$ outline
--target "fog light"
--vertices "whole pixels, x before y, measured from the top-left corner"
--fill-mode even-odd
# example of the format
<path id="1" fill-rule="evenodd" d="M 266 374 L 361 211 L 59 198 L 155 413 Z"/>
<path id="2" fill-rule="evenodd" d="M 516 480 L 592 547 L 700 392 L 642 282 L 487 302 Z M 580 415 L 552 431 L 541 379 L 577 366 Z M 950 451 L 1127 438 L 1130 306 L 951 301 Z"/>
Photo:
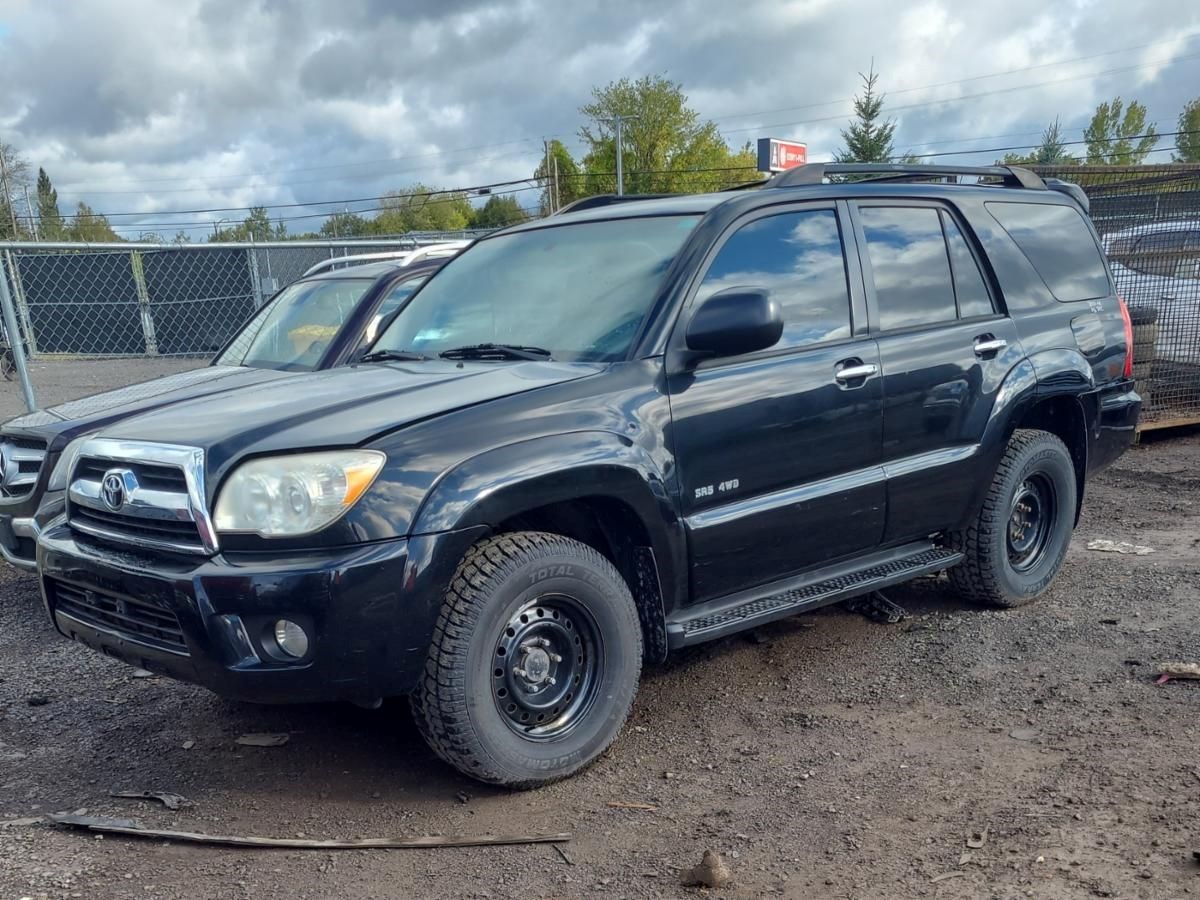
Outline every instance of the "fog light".
<path id="1" fill-rule="evenodd" d="M 285 619 L 279 619 L 274 626 L 274 634 L 275 640 L 280 650 L 287 655 L 296 658 L 303 658 L 309 651 L 309 639 L 305 631 L 299 624 Z"/>

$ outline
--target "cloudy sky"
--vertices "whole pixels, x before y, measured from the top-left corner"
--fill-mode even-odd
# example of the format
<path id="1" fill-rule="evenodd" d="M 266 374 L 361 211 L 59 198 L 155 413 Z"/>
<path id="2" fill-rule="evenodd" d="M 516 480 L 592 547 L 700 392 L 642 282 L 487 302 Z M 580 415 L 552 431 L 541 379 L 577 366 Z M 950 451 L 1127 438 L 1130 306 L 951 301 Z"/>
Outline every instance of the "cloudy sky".
<path id="1" fill-rule="evenodd" d="M 609 0 L 605 3 L 534 0 L 150 0 L 0 0 L 0 138 L 52 175 L 64 209 L 82 199 L 112 217 L 124 235 L 189 228 L 199 238 L 218 217 L 241 218 L 242 212 L 167 214 L 180 210 L 336 201 L 340 204 L 272 209 L 294 232 L 319 228 L 321 218 L 291 218 L 348 206 L 418 181 L 448 188 L 529 177 L 540 156 L 542 139 L 558 137 L 576 149 L 580 107 L 594 87 L 624 76 L 662 74 L 682 83 L 695 109 L 718 124 L 732 145 L 766 135 L 804 140 L 815 160 L 836 151 L 859 75 L 874 59 L 897 127 L 897 149 L 924 154 L 1030 144 L 1053 117 L 1060 116 L 1070 139 L 1078 139 L 1097 102 L 1118 94 L 1145 102 L 1160 132 L 1174 131 L 1180 107 L 1200 90 L 1200 4 L 1171 0 L 917 0 L 908 4 L 884 0 Z M 1001 154 L 987 153 L 946 158 L 986 164 Z M 536 205 L 536 190 L 516 194 L 525 206 Z"/>

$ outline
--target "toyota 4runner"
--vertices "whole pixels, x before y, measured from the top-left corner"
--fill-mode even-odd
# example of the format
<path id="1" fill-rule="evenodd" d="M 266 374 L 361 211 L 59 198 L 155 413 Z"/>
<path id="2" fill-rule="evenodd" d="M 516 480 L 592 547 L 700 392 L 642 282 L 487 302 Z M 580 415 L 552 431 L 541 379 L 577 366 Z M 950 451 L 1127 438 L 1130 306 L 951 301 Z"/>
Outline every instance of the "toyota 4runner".
<path id="1" fill-rule="evenodd" d="M 1090 474 L 1122 453 L 1132 439 L 1141 402 L 1131 386 L 1131 332 L 1078 189 L 1019 169 L 809 165 L 735 192 L 589 204 L 479 240 L 412 295 L 360 366 L 286 377 L 132 417 L 69 445 L 56 467 L 68 491 L 65 514 L 37 540 L 44 603 L 59 630 L 101 652 L 244 700 L 275 702 L 410 697 L 420 729 L 437 755 L 476 779 L 527 788 L 575 773 L 611 745 L 630 712 L 644 659 L 943 570 L 966 602 L 1015 608 L 1043 594 L 1061 567 Z"/>

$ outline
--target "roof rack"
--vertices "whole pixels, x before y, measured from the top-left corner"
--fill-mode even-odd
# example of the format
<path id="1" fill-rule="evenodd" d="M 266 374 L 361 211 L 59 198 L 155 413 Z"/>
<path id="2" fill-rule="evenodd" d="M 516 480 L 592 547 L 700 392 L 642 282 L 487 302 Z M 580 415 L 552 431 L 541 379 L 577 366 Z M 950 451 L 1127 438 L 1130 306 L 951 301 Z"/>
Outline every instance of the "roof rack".
<path id="1" fill-rule="evenodd" d="M 1046 190 L 1046 183 L 1034 172 L 1018 166 L 990 166 L 984 167 L 912 164 L 852 163 L 814 163 L 793 168 L 777 174 L 766 185 L 770 187 L 790 187 L 821 184 L 825 177 L 833 175 L 864 175 L 875 176 L 870 181 L 902 181 L 918 178 L 960 175 L 999 178 L 1004 186 Z"/>
<path id="2" fill-rule="evenodd" d="M 628 202 L 665 198 L 678 195 L 667 193 L 655 193 L 651 194 L 628 194 L 622 195 L 610 194 L 594 195 L 571 202 L 557 210 L 554 215 Z"/>
<path id="3" fill-rule="evenodd" d="M 404 267 L 422 259 L 437 258 L 454 255 L 472 243 L 469 239 L 457 241 L 446 241 L 428 244 L 413 249 L 401 251 L 389 251 L 333 257 L 318 263 L 307 270 L 299 277 L 303 278 L 341 266 L 350 266 L 381 261 L 394 261 L 398 267 Z"/>

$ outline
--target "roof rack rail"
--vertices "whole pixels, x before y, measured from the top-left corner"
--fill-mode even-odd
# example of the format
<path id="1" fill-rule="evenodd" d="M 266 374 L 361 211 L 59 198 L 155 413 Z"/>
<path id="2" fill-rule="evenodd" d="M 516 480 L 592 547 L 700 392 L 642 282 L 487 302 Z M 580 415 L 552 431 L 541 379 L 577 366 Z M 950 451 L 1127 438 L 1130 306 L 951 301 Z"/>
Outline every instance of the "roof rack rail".
<path id="1" fill-rule="evenodd" d="M 655 193 L 651 194 L 628 194 L 622 195 L 610 194 L 594 195 L 571 202 L 557 210 L 554 215 L 628 202 L 655 199 L 677 196 L 669 193 Z"/>
<path id="2" fill-rule="evenodd" d="M 1018 166 L 988 166 L 984 167 L 912 164 L 852 163 L 813 163 L 789 169 L 774 176 L 768 183 L 770 187 L 789 187 L 821 184 L 824 178 L 831 175 L 870 175 L 879 177 L 871 180 L 907 180 L 913 178 L 963 175 L 1000 178 L 1004 186 L 1043 190 L 1047 188 L 1045 182 L 1034 172 Z"/>
<path id="3" fill-rule="evenodd" d="M 423 259 L 436 258 L 455 255 L 474 241 L 468 240 L 443 241 L 420 245 L 412 249 L 400 251 L 388 251 L 332 257 L 317 263 L 305 271 L 300 277 L 304 278 L 342 266 L 349 267 L 373 262 L 392 261 L 399 267 L 405 267 Z"/>

